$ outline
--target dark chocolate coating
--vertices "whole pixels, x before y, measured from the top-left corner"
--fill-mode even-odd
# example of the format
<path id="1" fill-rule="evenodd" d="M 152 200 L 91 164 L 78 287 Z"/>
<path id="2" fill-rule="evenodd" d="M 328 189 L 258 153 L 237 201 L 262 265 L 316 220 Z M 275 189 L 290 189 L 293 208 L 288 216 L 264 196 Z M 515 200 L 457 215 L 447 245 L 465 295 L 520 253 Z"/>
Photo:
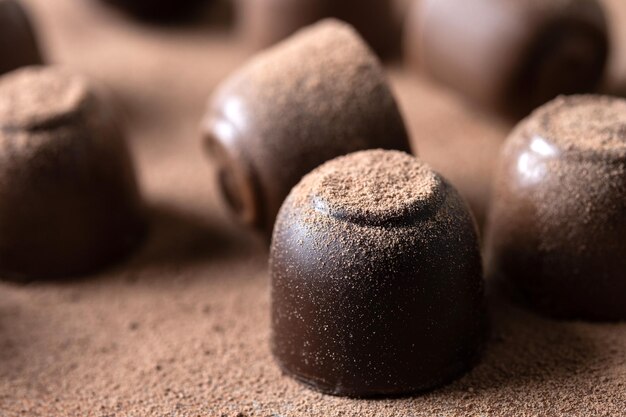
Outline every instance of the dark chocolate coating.
<path id="1" fill-rule="evenodd" d="M 202 6 L 200 5 L 207 4 L 210 0 L 102 0 L 124 10 L 133 15 L 140 18 L 150 20 L 174 20 L 190 16 Z"/>
<path id="2" fill-rule="evenodd" d="M 257 48 L 263 48 L 271 45 L 289 36 L 302 27 L 312 24 L 322 19 L 333 17 L 347 22 L 355 27 L 373 49 L 381 55 L 386 56 L 398 49 L 401 25 L 398 20 L 391 0 L 301 0 L 297 1 L 289 0 L 235 0 L 240 30 L 248 43 Z"/>
<path id="3" fill-rule="evenodd" d="M 270 234 L 280 206 L 291 189 L 304 175 L 322 163 L 337 156 L 364 149 L 380 148 L 410 151 L 407 131 L 378 59 L 371 52 L 351 27 L 338 21 L 327 20 L 301 32 L 288 41 L 259 55 L 233 75 L 219 88 L 212 99 L 202 127 L 207 146 L 217 165 L 223 193 L 233 212 L 245 223 Z"/>
<path id="4" fill-rule="evenodd" d="M 0 0 L 0 75 L 23 66 L 33 65 L 37 65 L 43 62 L 42 56 L 30 21 L 21 3 L 15 0 Z"/>
<path id="5" fill-rule="evenodd" d="M 144 233 L 143 210 L 128 149 L 123 134 L 106 102 L 91 89 L 83 79 L 54 68 L 28 67 L 0 78 L 0 275 L 4 278 L 23 279 L 73 276 L 93 271 L 127 254 L 138 242 Z"/>
<path id="6" fill-rule="evenodd" d="M 270 257 L 272 329 L 272 349 L 276 360 L 286 374 L 324 393 L 354 397 L 396 396 L 431 389 L 450 381 L 467 371 L 478 360 L 486 333 L 481 260 L 474 221 L 466 205 L 451 185 L 412 156 L 396 151 L 373 150 L 359 152 L 330 161 L 308 174 L 292 191 L 281 209 L 274 231 Z M 386 209 L 379 199 L 393 202 Z M 371 181 L 367 187 L 359 188 L 363 181 Z"/>
<path id="7" fill-rule="evenodd" d="M 595 96 L 575 96 L 555 100 L 536 111 L 519 125 L 506 142 L 497 169 L 488 224 L 486 244 L 488 275 L 501 287 L 542 313 L 558 318 L 600 320 L 626 319 L 626 190 L 626 101 Z"/>
<path id="8" fill-rule="evenodd" d="M 414 6 L 407 24 L 405 35 L 405 47 L 409 60 L 425 73 L 486 107 L 513 118 L 522 118 L 534 109 L 559 95 L 590 92 L 595 90 L 603 75 L 608 53 L 608 42 L 605 18 L 601 5 L 595 0 L 557 1 L 529 0 L 419 0 Z"/>

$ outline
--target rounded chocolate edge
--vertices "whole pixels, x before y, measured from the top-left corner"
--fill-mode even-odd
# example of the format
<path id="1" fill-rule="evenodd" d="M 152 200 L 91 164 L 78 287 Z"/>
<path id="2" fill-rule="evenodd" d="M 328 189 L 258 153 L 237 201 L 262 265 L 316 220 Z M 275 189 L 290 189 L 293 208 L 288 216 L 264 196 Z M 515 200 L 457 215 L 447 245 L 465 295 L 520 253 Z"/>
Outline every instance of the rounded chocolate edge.
<path id="1" fill-rule="evenodd" d="M 237 148 L 237 137 L 239 133 L 235 125 L 224 116 L 219 113 L 211 112 L 209 117 L 203 123 L 203 132 L 205 149 L 216 165 L 219 189 L 223 199 L 237 219 L 244 224 L 259 228 L 263 228 L 263 210 L 256 186 L 254 171 L 248 160 Z"/>

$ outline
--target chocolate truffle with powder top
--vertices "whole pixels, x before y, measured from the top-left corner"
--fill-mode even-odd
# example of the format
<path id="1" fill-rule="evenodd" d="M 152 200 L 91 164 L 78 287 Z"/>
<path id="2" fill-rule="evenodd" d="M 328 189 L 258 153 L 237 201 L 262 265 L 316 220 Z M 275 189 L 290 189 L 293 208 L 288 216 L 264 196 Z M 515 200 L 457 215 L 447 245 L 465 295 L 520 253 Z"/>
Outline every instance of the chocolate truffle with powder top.
<path id="1" fill-rule="evenodd" d="M 21 3 L 15 0 L 0 0 L 0 75 L 23 66 L 42 64 L 43 61 L 39 47 L 30 21 Z"/>
<path id="2" fill-rule="evenodd" d="M 239 27 L 243 36 L 249 44 L 256 48 L 263 48 L 271 45 L 289 36 L 299 29 L 325 18 L 336 18 L 347 22 L 355 27 L 373 49 L 378 53 L 385 56 L 396 50 L 399 43 L 401 26 L 395 12 L 392 0 L 285 0 L 235 0 Z"/>
<path id="3" fill-rule="evenodd" d="M 82 78 L 58 69 L 29 67 L 11 73 L 0 78 L 0 275 L 4 278 L 37 278 L 69 276 L 89 272 L 123 256 L 137 243 L 143 232 L 142 207 L 125 139 L 108 105 Z"/>
<path id="4" fill-rule="evenodd" d="M 513 118 L 524 117 L 534 109 L 559 95 L 589 92 L 596 88 L 604 72 L 608 48 L 607 30 L 603 10 L 597 0 L 564 0 L 560 1 L 526 0 L 421 0 L 415 3 L 409 17 L 405 33 L 405 46 L 409 59 L 423 72 L 479 103 Z"/>
<path id="5" fill-rule="evenodd" d="M 597 96 L 573 96 L 560 98 L 542 107 L 520 124 L 509 138 L 503 150 L 496 175 L 487 238 L 488 273 L 513 294 L 519 296 L 539 311 L 555 317 L 598 320 L 626 320 L 626 199 L 626 100 Z"/>
<path id="6" fill-rule="evenodd" d="M 304 30 L 285 42 L 259 55 L 225 81 L 212 98 L 203 126 L 207 146 L 218 167 L 221 189 L 233 213 L 244 222 L 270 234 L 279 208 L 292 187 L 307 173 L 325 161 L 354 151 L 372 148 L 411 150 L 404 123 L 379 62 L 351 27 L 336 20 L 327 20 Z"/>
<path id="7" fill-rule="evenodd" d="M 327 162 L 306 176 L 292 191 L 282 207 L 274 231 L 270 257 L 272 312 L 272 347 L 276 360 L 285 373 L 324 393 L 355 397 L 392 396 L 430 389 L 452 380 L 468 370 L 477 359 L 485 336 L 485 318 L 481 261 L 474 221 L 466 205 L 450 184 L 418 159 L 398 151 L 371 150 L 358 152 Z"/>

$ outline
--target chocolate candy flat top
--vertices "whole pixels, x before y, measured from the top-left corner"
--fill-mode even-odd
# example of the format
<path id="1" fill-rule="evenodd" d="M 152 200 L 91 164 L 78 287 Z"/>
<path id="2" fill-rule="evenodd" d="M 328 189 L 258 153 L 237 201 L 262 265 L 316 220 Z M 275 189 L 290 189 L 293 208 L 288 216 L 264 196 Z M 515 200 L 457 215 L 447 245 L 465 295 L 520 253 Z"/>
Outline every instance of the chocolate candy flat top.
<path id="1" fill-rule="evenodd" d="M 356 223 L 373 225 L 412 221 L 417 216 L 425 213 L 438 206 L 443 194 L 443 183 L 440 177 L 425 164 L 404 152 L 375 150 L 357 152 L 350 155 L 338 158 L 323 165 L 312 178 L 309 195 L 316 210 L 329 214 L 334 217 Z"/>
<path id="2" fill-rule="evenodd" d="M 550 144 L 557 146 L 560 152 L 591 155 L 602 155 L 612 158 L 626 158 L 626 100 L 610 97 L 586 95 L 578 96 L 560 97 L 537 110 L 527 121 L 525 128 L 528 133 L 546 140 L 545 150 L 538 149 L 540 153 L 557 153 L 556 149 L 550 148 Z"/>
<path id="3" fill-rule="evenodd" d="M 64 124 L 76 116 L 85 106 L 89 96 L 89 91 L 87 85 L 80 77 L 70 76 L 59 70 L 54 70 L 35 67 L 31 67 L 8 74 L 0 79 L 0 125 L 5 129 L 30 130 L 52 128 Z"/>

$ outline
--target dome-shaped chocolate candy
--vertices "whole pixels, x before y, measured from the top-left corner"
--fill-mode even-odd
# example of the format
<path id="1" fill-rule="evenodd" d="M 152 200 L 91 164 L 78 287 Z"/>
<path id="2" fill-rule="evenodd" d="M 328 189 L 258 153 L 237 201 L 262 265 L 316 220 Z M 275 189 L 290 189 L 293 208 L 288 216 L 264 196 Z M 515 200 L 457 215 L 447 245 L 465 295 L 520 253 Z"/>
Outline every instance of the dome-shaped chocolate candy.
<path id="1" fill-rule="evenodd" d="M 272 312 L 272 351 L 285 373 L 324 393 L 358 397 L 400 395 L 433 388 L 457 377 L 469 369 L 477 360 L 485 335 L 485 318 L 481 260 L 474 221 L 467 207 L 452 186 L 418 159 L 398 151 L 371 150 L 358 152 L 327 162 L 306 176 L 292 191 L 281 209 L 274 231 L 270 257 Z"/>
<path id="2" fill-rule="evenodd" d="M 81 78 L 57 69 L 28 67 L 0 77 L 0 276 L 12 278 L 38 278 L 75 275 L 91 271 L 124 255 L 136 244 L 143 231 L 142 210 L 132 165 L 123 135 L 108 106 Z"/>
<path id="3" fill-rule="evenodd" d="M 537 107 L 561 94 L 583 93 L 593 91 L 603 76 L 608 50 L 608 38 L 603 9 L 596 0 L 421 0 L 415 2 L 405 32 L 405 47 L 410 59 L 424 72 L 481 104 L 513 118 L 524 117 Z"/>
<path id="4" fill-rule="evenodd" d="M 222 191 L 234 214 L 244 222 L 270 234 L 280 206 L 291 189 L 305 174 L 329 159 L 358 150 L 380 148 L 411 151 L 404 123 L 378 60 L 351 27 L 338 21 L 328 20 L 303 31 L 281 44 L 259 55 L 232 76 L 221 86 L 213 97 L 203 125 L 205 140 L 218 168 Z"/>
<path id="5" fill-rule="evenodd" d="M 626 157 L 626 100 L 596 96 L 573 96 L 559 98 L 539 109 L 519 124 L 507 141 L 502 152 L 495 179 L 488 225 L 487 256 L 489 275 L 542 312 L 561 318 L 596 319 L 626 319 Z"/>

